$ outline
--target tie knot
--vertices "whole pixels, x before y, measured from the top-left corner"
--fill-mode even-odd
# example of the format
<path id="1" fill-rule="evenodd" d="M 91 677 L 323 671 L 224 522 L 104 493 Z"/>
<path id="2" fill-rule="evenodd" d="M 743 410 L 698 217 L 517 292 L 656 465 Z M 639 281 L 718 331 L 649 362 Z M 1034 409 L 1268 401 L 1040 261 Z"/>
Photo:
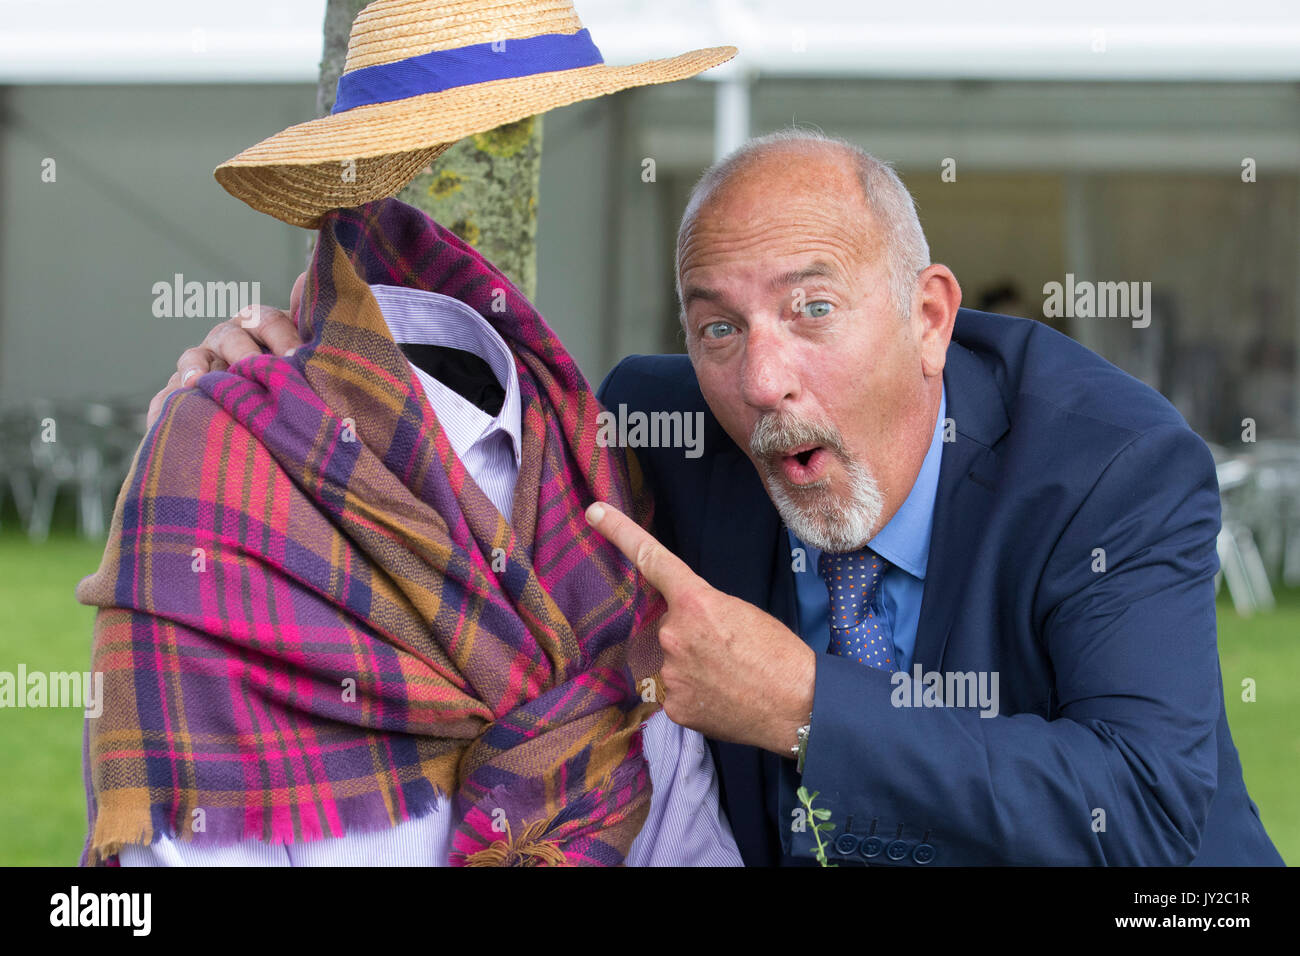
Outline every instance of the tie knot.
<path id="1" fill-rule="evenodd" d="M 889 566 L 887 562 L 868 547 L 853 552 L 835 553 L 822 552 L 818 561 L 818 572 L 828 587 L 832 627 L 842 628 L 855 627 L 861 622 L 869 607 L 875 604 L 881 579 Z"/>

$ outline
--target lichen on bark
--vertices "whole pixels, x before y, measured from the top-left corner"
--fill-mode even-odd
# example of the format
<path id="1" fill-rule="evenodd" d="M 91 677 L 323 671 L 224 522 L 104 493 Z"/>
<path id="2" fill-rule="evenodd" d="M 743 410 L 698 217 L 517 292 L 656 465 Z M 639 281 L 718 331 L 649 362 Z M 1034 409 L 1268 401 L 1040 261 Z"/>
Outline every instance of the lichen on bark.
<path id="1" fill-rule="evenodd" d="M 463 138 L 447 150 L 397 195 L 402 201 L 419 208 L 473 246 L 511 279 L 529 299 L 536 295 L 536 227 L 542 139 L 542 117 L 536 116 Z M 318 92 L 318 111 L 323 116 L 332 108 L 337 82 L 344 64 L 352 20 L 366 4 L 366 0 L 329 0 L 325 14 L 323 55 Z"/>

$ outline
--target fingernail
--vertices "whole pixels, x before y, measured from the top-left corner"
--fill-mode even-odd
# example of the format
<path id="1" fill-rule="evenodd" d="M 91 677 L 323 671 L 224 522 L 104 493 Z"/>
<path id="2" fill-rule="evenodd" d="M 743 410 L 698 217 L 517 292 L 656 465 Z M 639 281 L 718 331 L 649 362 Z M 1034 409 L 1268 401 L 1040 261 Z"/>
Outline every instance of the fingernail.
<path id="1" fill-rule="evenodd" d="M 289 357 L 293 355 L 296 351 L 298 347 L 292 347 L 285 352 L 285 357 Z"/>
<path id="2" fill-rule="evenodd" d="M 594 525 L 598 523 L 603 517 L 605 512 L 604 507 L 598 502 L 589 506 L 585 513 L 585 517 L 589 524 Z"/>
<path id="3" fill-rule="evenodd" d="M 183 375 L 181 385 L 184 386 L 190 377 L 198 373 L 198 370 L 191 368 L 186 371 Z"/>

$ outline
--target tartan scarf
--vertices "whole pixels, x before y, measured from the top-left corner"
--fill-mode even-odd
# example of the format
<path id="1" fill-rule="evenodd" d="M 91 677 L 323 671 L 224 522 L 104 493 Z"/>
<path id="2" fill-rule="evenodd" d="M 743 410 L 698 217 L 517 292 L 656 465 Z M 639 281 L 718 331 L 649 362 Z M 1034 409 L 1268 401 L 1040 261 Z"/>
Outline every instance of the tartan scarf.
<path id="1" fill-rule="evenodd" d="M 249 839 L 284 844 L 383 829 L 426 813 L 445 795 L 458 821 L 452 837 L 452 865 L 620 864 L 649 812 L 650 782 L 639 726 L 658 706 L 641 699 L 660 663 L 656 628 L 664 602 L 621 554 L 585 523 L 584 509 L 594 499 L 607 500 L 649 528 L 651 505 L 633 455 L 596 445 L 598 401 L 558 339 L 522 294 L 474 249 L 415 208 L 391 199 L 330 213 L 322 224 L 297 320 L 307 342 L 290 357 L 256 355 L 174 392 L 138 450 L 118 498 L 101 566 L 77 585 L 77 600 L 97 607 L 91 668 L 104 674 L 104 712 L 86 721 L 83 744 L 89 827 L 82 865 L 115 865 L 122 844 L 150 844 L 159 834 L 215 846 Z M 523 412 L 522 460 L 509 524 L 465 471 L 382 316 L 368 284 L 398 285 L 450 294 L 476 309 L 507 341 L 516 359 Z"/>

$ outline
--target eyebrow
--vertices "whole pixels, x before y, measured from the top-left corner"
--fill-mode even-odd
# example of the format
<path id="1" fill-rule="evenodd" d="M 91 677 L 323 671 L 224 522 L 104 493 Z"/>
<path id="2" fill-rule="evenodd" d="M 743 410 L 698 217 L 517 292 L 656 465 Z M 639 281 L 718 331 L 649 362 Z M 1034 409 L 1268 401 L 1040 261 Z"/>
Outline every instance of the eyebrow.
<path id="1" fill-rule="evenodd" d="M 768 284 L 769 291 L 775 291 L 797 285 L 810 278 L 836 278 L 838 273 L 834 266 L 822 260 L 816 260 L 805 267 L 788 271 L 774 277 Z M 688 307 L 696 300 L 716 302 L 723 297 L 718 290 L 696 286 L 688 286 L 683 292 L 683 306 Z"/>
<path id="2" fill-rule="evenodd" d="M 822 260 L 816 260 L 806 267 L 789 271 L 773 278 L 769 283 L 769 291 L 775 291 L 797 285 L 808 278 L 833 278 L 838 275 L 837 270 L 830 264 Z"/>

